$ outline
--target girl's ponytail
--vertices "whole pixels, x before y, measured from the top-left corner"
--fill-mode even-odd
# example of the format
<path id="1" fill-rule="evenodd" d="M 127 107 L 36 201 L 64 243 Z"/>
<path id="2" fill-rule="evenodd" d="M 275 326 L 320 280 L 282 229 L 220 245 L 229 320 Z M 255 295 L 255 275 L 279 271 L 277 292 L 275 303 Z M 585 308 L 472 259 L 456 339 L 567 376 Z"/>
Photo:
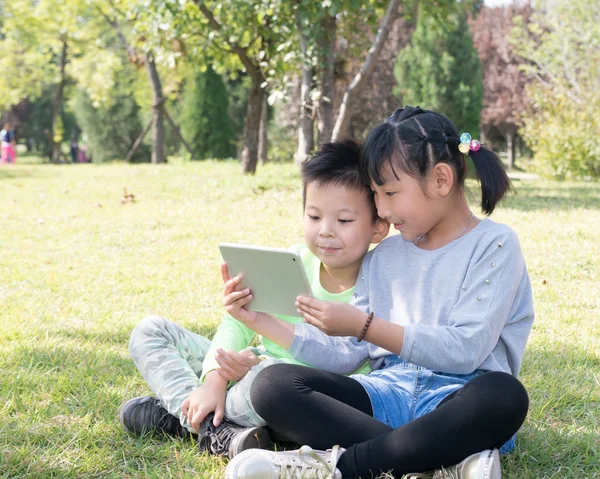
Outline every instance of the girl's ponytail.
<path id="1" fill-rule="evenodd" d="M 501 161 L 495 153 L 481 145 L 478 151 L 470 151 L 469 155 L 473 161 L 477 176 L 479 180 L 482 193 L 481 205 L 482 211 L 488 215 L 492 213 L 496 205 L 511 188 L 510 180 Z"/>

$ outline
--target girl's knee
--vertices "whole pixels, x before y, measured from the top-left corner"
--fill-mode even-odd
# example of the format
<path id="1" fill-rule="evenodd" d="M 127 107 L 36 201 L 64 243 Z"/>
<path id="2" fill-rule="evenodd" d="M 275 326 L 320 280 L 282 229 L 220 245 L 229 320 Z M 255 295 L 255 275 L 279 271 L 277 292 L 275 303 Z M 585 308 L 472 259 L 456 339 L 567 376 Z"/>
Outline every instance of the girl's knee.
<path id="1" fill-rule="evenodd" d="M 254 408 L 262 416 L 262 411 L 269 410 L 274 406 L 281 405 L 284 401 L 280 400 L 287 395 L 286 394 L 290 387 L 294 387 L 293 379 L 295 375 L 293 374 L 294 365 L 286 364 L 274 364 L 265 368 L 257 374 L 250 388 L 250 397 Z"/>
<path id="2" fill-rule="evenodd" d="M 494 409 L 504 416 L 515 417 L 522 417 L 523 421 L 527 414 L 529 406 L 529 400 L 527 392 L 525 388 L 519 380 L 510 374 L 502 372 L 489 372 L 479 377 L 482 386 L 485 391 L 484 395 L 491 403 Z"/>

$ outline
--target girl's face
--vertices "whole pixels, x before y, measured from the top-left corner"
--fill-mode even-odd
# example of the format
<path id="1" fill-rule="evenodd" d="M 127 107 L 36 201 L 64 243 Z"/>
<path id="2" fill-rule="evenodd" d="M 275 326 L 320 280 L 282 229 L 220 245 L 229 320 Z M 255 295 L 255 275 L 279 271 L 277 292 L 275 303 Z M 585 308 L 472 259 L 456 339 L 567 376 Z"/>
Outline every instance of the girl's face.
<path id="1" fill-rule="evenodd" d="M 436 195 L 433 186 L 435 180 L 431 172 L 421 182 L 396 168 L 396 176 L 387 164 L 382 170 L 381 174 L 384 184 L 378 185 L 372 182 L 371 187 L 374 192 L 378 215 L 391 223 L 396 230 L 400 231 L 403 237 L 407 240 L 413 241 L 419 237 L 425 235 L 438 223 L 441 216 L 440 203 L 436 199 Z"/>

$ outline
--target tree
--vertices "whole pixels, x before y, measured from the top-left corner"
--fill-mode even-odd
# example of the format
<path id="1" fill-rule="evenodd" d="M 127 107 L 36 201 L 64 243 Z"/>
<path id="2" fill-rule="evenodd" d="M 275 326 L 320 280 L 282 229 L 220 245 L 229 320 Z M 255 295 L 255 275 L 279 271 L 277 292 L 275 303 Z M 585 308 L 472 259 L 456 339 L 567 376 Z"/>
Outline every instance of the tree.
<path id="1" fill-rule="evenodd" d="M 96 32 L 91 28 L 85 28 L 90 18 L 90 10 L 82 0 L 42 0 L 33 3 L 27 0 L 13 0 L 4 5 L 4 19 L 2 27 L 2 50 L 5 52 L 0 59 L 0 68 L 3 80 L 0 84 L 0 106 L 9 107 L 18 103 L 25 98 L 38 98 L 44 91 L 53 90 L 50 139 L 52 143 L 52 160 L 56 162 L 61 161 L 62 121 L 61 117 L 65 96 L 65 90 L 72 80 L 71 71 L 74 63 L 82 54 L 83 48 L 90 43 Z"/>
<path id="2" fill-rule="evenodd" d="M 520 23 L 527 23 L 532 10 L 527 6 L 521 5 L 509 5 L 504 7 L 484 8 L 477 17 L 470 22 L 475 47 L 478 52 L 483 71 L 483 109 L 481 113 L 481 122 L 482 134 L 488 135 L 493 128 L 505 137 L 507 146 L 509 170 L 514 168 L 517 133 L 520 123 L 520 116 L 527 110 L 528 100 L 525 90 L 528 79 L 519 66 L 523 60 L 516 54 L 514 45 L 510 41 L 511 32 L 516 28 L 515 18 L 520 17 Z"/>
<path id="3" fill-rule="evenodd" d="M 355 76 L 345 92 L 333 130 L 331 140 L 335 141 L 348 136 L 348 132 L 351 116 L 349 112 L 354 99 L 362 89 L 375 65 L 376 60 L 388 36 L 392 24 L 399 13 L 399 0 L 390 0 L 388 4 L 386 12 L 383 18 L 378 32 L 359 72 Z"/>
<path id="4" fill-rule="evenodd" d="M 228 158 L 235 155 L 235 148 L 233 134 L 233 124 L 228 114 L 229 105 L 226 87 L 220 76 L 209 66 L 205 72 L 197 71 L 192 71 L 186 79 L 181 100 L 182 104 L 182 110 L 180 119 L 184 135 L 189 141 L 194 152 L 195 158 Z"/>
<path id="5" fill-rule="evenodd" d="M 185 38 L 188 55 L 199 65 L 209 62 L 217 72 L 232 75 L 242 72 L 250 79 L 241 160 L 243 172 L 253 174 L 256 170 L 258 159 L 260 128 L 264 99 L 274 80 L 280 78 L 295 54 L 289 50 L 292 44 L 293 18 L 286 2 L 253 0 L 204 1 L 198 0 L 187 3 L 176 0 L 170 0 L 152 5 L 162 26 L 168 25 L 167 29 L 172 38 Z"/>
<path id="6" fill-rule="evenodd" d="M 458 8 L 442 22 L 433 16 L 426 14 L 420 6 L 416 29 L 409 46 L 399 53 L 395 67 L 395 73 L 398 84 L 397 92 L 406 104 L 418 105 L 440 112 L 452 120 L 460 131 L 469 131 L 473 137 L 478 137 L 480 116 L 483 95 L 481 66 L 467 24 L 467 13 L 464 8 Z"/>
<path id="7" fill-rule="evenodd" d="M 541 1 L 526 33 L 521 28 L 515 32 L 514 44 L 520 56 L 525 59 L 524 70 L 534 80 L 527 86 L 527 92 L 532 100 L 532 107 L 524 113 L 523 120 L 522 136 L 534 152 L 534 160 L 540 172 L 560 178 L 600 178 L 600 120 L 598 114 L 600 107 L 600 51 L 598 40 L 600 36 L 600 3 L 594 0 L 573 0 L 569 2 Z"/>
<path id="8" fill-rule="evenodd" d="M 147 132 L 152 128 L 152 144 L 151 163 L 157 164 L 166 162 L 164 134 L 164 119 L 165 113 L 164 104 L 166 100 L 164 96 L 161 80 L 155 60 L 155 56 L 152 48 L 146 48 L 142 51 L 134 46 L 139 41 L 131 41 L 133 26 L 129 20 L 132 16 L 135 22 L 138 17 L 139 6 L 132 2 L 122 3 L 118 5 L 112 0 L 108 0 L 108 5 L 97 3 L 95 5 L 100 15 L 114 31 L 122 47 L 126 52 L 131 63 L 138 67 L 145 67 L 149 83 L 152 88 L 152 119 L 148 125 L 133 143 L 127 157 L 128 162 L 132 158 Z M 127 9 L 124 13 L 121 8 Z M 173 125 L 177 132 L 177 127 Z"/>
<path id="9" fill-rule="evenodd" d="M 314 147 L 314 119 L 318 119 L 318 144 L 348 136 L 351 117 L 352 104 L 364 86 L 386 41 L 392 24 L 399 14 L 399 4 L 398 0 L 367 2 L 349 1 L 330 3 L 327 9 L 318 4 L 298 1 L 294 5 L 296 25 L 300 40 L 302 67 L 300 94 L 300 111 L 298 133 L 298 148 L 296 154 L 296 162 L 301 163 L 309 157 Z M 379 30 L 360 69 L 346 89 L 338 109 L 337 120 L 335 116 L 336 97 L 335 78 L 336 47 L 342 33 L 354 31 L 366 22 L 369 26 L 378 25 Z M 381 21 L 382 6 L 387 9 Z"/>
<path id="10" fill-rule="evenodd" d="M 129 72 L 120 72 L 118 79 L 111 89 L 111 98 L 105 102 L 95 102 L 85 90 L 79 88 L 72 101 L 72 108 L 77 119 L 77 123 L 85 134 L 87 153 L 98 163 L 125 158 L 142 129 L 140 118 L 140 108 L 131 93 L 133 81 L 133 75 Z M 142 161 L 149 156 L 150 152 L 147 146 L 143 145 L 132 158 L 132 161 Z"/>
<path id="11" fill-rule="evenodd" d="M 299 146 L 296 156 L 297 161 L 307 157 L 306 146 L 314 144 L 314 139 L 306 135 L 312 135 L 313 129 L 311 120 L 318 119 L 318 144 L 350 136 L 353 116 L 362 106 L 359 102 L 364 92 L 372 91 L 374 86 L 371 81 L 373 72 L 394 27 L 402 26 L 412 29 L 406 22 L 412 15 L 418 4 L 426 15 L 441 17 L 456 8 L 457 2 L 453 0 L 430 0 L 419 2 L 409 0 L 401 3 L 394 0 L 376 0 L 368 2 L 348 1 L 328 2 L 328 9 L 311 2 L 297 2 L 297 14 L 303 21 L 297 23 L 300 34 L 303 64 L 301 92 L 301 112 L 299 130 Z M 348 81 L 346 69 L 347 65 L 357 66 Z M 345 83 L 344 91 L 336 95 L 336 84 Z M 468 0 L 462 4 L 473 5 L 478 0 Z M 386 113 L 380 111 L 377 117 L 381 118 Z M 377 30 L 371 36 L 371 30 Z M 397 31 L 395 42 L 399 36 Z"/>

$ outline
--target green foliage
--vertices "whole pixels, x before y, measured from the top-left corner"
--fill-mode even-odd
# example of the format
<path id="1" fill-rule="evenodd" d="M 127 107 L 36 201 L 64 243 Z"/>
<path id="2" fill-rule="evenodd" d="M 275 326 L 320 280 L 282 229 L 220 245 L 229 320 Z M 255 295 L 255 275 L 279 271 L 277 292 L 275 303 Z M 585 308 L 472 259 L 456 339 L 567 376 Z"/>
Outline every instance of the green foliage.
<path id="1" fill-rule="evenodd" d="M 534 151 L 534 162 L 538 171 L 543 174 L 560 178 L 600 178 L 600 121 L 598 114 L 600 107 L 600 52 L 600 3 L 594 0 L 574 0 L 570 2 L 546 2 L 530 24 L 528 35 L 517 35 L 521 30 L 516 30 L 514 42 L 520 54 L 528 63 L 522 67 L 536 80 L 527 88 L 534 107 L 524 115 L 521 133 L 528 145 Z"/>
<path id="2" fill-rule="evenodd" d="M 226 87 L 220 75 L 209 66 L 204 72 L 198 71 L 191 72 L 186 80 L 182 97 L 182 110 L 180 118 L 183 135 L 194 151 L 194 159 L 219 158 L 226 158 L 235 156 L 234 125 L 228 114 L 228 95 Z"/>
<path id="3" fill-rule="evenodd" d="M 247 76 L 243 75 L 235 78 L 226 80 L 226 84 L 228 92 L 229 112 L 229 116 L 233 123 L 234 137 L 240 139 L 243 134 L 246 113 L 250 86 L 250 80 Z"/>
<path id="4" fill-rule="evenodd" d="M 290 125 L 282 125 L 275 121 L 269 123 L 268 133 L 269 137 L 269 162 L 293 162 L 297 146 L 298 136 L 297 129 Z"/>
<path id="5" fill-rule="evenodd" d="M 84 51 L 92 56 L 98 53 L 98 49 L 94 48 L 94 42 L 98 37 L 99 33 L 90 20 L 94 15 L 93 4 L 84 0 L 41 0 L 34 2 L 30 0 L 12 0 L 3 5 L 4 15 L 0 40 L 0 70 L 2 77 L 0 84 L 0 109 L 9 107 L 18 103 L 24 98 L 37 99 L 47 88 L 55 86 L 60 76 L 59 61 L 64 41 L 67 45 L 67 55 L 66 76 L 71 77 L 73 63 L 84 55 Z"/>
<path id="6" fill-rule="evenodd" d="M 479 130 L 479 121 L 483 98 L 482 73 L 479 58 L 473 44 L 472 37 L 467 24 L 466 12 L 462 9 L 457 9 L 442 22 L 421 10 L 418 17 L 417 26 L 410 44 L 399 53 L 394 70 L 398 85 L 395 93 L 400 95 L 404 104 L 417 105 L 440 112 L 452 120 L 460 131 L 468 131 L 477 139 Z"/>
<path id="7" fill-rule="evenodd" d="M 113 97 L 109 103 L 95 104 L 87 93 L 81 90 L 77 91 L 71 105 L 83 134 L 88 155 L 92 157 L 94 162 L 101 162 L 125 159 L 128 152 L 135 140 L 142 130 L 142 125 L 140 121 L 140 108 L 130 93 L 130 87 L 125 83 L 116 82 L 113 88 Z M 148 146 L 142 143 L 131 161 L 135 162 L 151 160 Z"/>

